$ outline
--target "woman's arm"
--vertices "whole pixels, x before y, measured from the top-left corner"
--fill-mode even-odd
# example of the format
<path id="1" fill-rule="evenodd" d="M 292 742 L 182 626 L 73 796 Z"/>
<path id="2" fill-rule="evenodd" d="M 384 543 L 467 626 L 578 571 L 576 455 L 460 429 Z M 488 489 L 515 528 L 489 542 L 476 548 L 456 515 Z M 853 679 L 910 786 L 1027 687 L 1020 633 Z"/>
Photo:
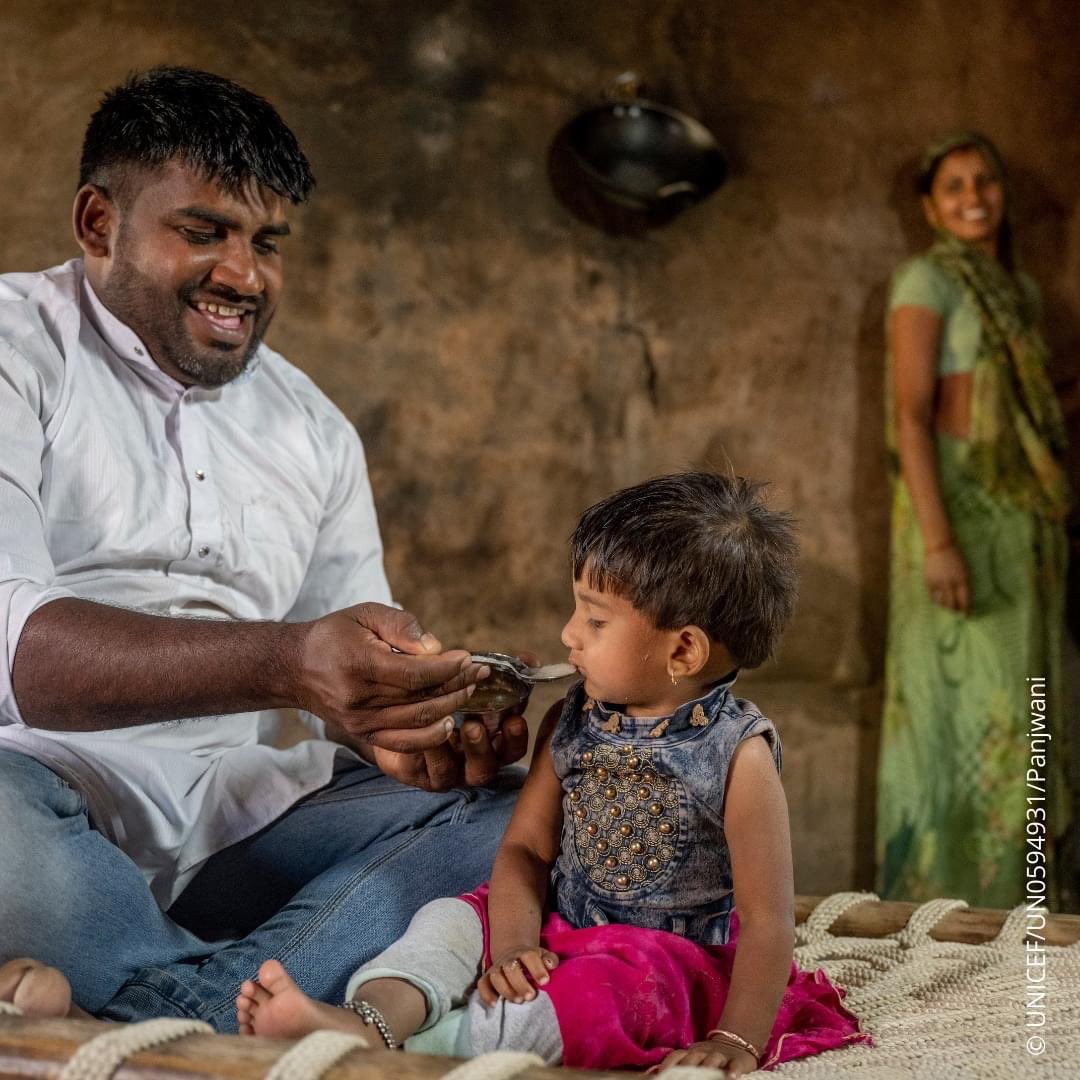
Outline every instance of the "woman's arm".
<path id="1" fill-rule="evenodd" d="M 558 963 L 555 955 L 540 949 L 539 942 L 545 902 L 548 894 L 550 869 L 557 857 L 562 826 L 562 788 L 550 756 L 550 739 L 564 706 L 560 700 L 548 710 L 538 733 L 530 770 L 495 859 L 488 902 L 490 924 L 492 965 L 477 985 L 482 999 L 490 1005 L 500 996 L 519 1002 L 536 996 L 526 973 L 539 985 L 548 982 L 547 971 Z"/>
<path id="2" fill-rule="evenodd" d="M 934 408 L 938 352 L 940 347 L 943 320 L 937 312 L 914 305 L 902 305 L 892 313 L 890 330 L 893 357 L 896 436 L 902 474 L 909 491 L 924 543 L 924 574 L 932 599 L 946 607 L 966 612 L 970 605 L 970 590 L 966 564 L 956 545 L 942 495 L 937 467 L 934 427 Z"/>

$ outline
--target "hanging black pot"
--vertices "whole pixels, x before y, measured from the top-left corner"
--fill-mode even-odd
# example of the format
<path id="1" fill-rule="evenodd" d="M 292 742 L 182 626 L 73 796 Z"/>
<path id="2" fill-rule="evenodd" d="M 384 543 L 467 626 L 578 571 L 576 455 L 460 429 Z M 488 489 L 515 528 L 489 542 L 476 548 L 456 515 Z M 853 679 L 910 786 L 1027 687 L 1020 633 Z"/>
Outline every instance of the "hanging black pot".
<path id="1" fill-rule="evenodd" d="M 568 157 L 580 183 L 584 184 L 600 199 L 620 209 L 643 215 L 654 223 L 662 223 L 680 211 L 706 197 L 724 181 L 727 171 L 726 160 L 714 137 L 700 122 L 678 110 L 637 97 L 636 76 L 620 76 L 618 99 L 582 112 L 561 129 L 553 148 Z M 566 200 L 566 175 L 558 194 Z"/>

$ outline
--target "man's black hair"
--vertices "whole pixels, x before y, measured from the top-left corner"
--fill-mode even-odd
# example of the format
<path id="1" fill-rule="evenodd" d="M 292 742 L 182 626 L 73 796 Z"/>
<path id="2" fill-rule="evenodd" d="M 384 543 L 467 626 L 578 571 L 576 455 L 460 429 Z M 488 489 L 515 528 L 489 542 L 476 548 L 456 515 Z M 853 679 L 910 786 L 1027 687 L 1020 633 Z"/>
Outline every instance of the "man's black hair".
<path id="1" fill-rule="evenodd" d="M 767 508 L 762 498 L 763 484 L 701 471 L 660 477 L 617 492 L 586 510 L 570 540 L 574 579 L 585 576 L 589 587 L 624 597 L 663 631 L 695 624 L 728 649 L 741 667 L 757 667 L 771 655 L 794 608 L 797 591 L 797 547 L 792 516 Z"/>
<path id="2" fill-rule="evenodd" d="M 306 200 L 315 182 L 308 162 L 295 136 L 269 102 L 226 78 L 203 71 L 179 67 L 159 67 L 130 76 L 123 84 L 107 92 L 89 122 L 84 138 L 80 166 L 79 186 L 90 183 L 103 187 L 114 198 L 121 197 L 127 170 L 159 168 L 175 158 L 236 195 L 254 181 L 296 204 Z"/>

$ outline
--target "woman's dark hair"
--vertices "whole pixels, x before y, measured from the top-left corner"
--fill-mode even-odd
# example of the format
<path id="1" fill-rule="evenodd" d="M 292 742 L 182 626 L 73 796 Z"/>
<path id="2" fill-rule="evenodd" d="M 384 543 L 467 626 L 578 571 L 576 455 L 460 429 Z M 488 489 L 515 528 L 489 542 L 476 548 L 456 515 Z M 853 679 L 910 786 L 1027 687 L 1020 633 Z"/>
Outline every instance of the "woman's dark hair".
<path id="1" fill-rule="evenodd" d="M 176 158 L 236 195 L 253 180 L 297 204 L 306 200 L 315 182 L 308 162 L 293 133 L 268 101 L 227 79 L 204 71 L 179 67 L 160 67 L 130 76 L 123 84 L 107 92 L 88 124 L 82 148 L 79 187 L 89 183 L 101 186 L 114 197 L 120 197 L 129 170 L 157 168 Z"/>
<path id="2" fill-rule="evenodd" d="M 937 141 L 924 152 L 916 179 L 917 193 L 922 196 L 930 196 L 935 178 L 941 165 L 950 154 L 959 150 L 979 150 L 998 175 L 1005 189 L 1006 198 L 1004 215 L 998 233 L 997 255 L 1000 261 L 1011 273 L 1015 270 L 1014 243 L 1009 210 L 1011 201 L 1007 175 L 1001 155 L 996 146 L 987 136 L 975 131 L 966 131 L 951 135 Z"/>
<path id="3" fill-rule="evenodd" d="M 657 478 L 617 492 L 586 510 L 570 540 L 574 576 L 598 590 L 622 596 L 663 630 L 694 624 L 728 648 L 741 667 L 758 667 L 772 654 L 793 611 L 797 594 L 796 543 L 793 518 L 787 513 L 768 509 L 762 498 L 763 485 L 741 478 L 702 472 L 688 472 Z"/>

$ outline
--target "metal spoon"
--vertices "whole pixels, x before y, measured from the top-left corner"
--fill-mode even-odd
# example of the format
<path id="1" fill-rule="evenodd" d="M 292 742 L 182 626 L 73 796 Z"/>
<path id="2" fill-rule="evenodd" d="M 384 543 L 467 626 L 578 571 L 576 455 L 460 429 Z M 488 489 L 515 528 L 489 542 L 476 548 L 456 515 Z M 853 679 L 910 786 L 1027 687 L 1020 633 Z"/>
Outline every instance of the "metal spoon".
<path id="1" fill-rule="evenodd" d="M 511 655 L 493 652 L 472 654 L 469 658 L 475 663 L 486 664 L 494 668 L 509 671 L 524 681 L 532 683 L 562 679 L 576 674 L 577 670 L 572 664 L 566 663 L 551 664 L 538 667 L 531 667 L 519 658 Z"/>

